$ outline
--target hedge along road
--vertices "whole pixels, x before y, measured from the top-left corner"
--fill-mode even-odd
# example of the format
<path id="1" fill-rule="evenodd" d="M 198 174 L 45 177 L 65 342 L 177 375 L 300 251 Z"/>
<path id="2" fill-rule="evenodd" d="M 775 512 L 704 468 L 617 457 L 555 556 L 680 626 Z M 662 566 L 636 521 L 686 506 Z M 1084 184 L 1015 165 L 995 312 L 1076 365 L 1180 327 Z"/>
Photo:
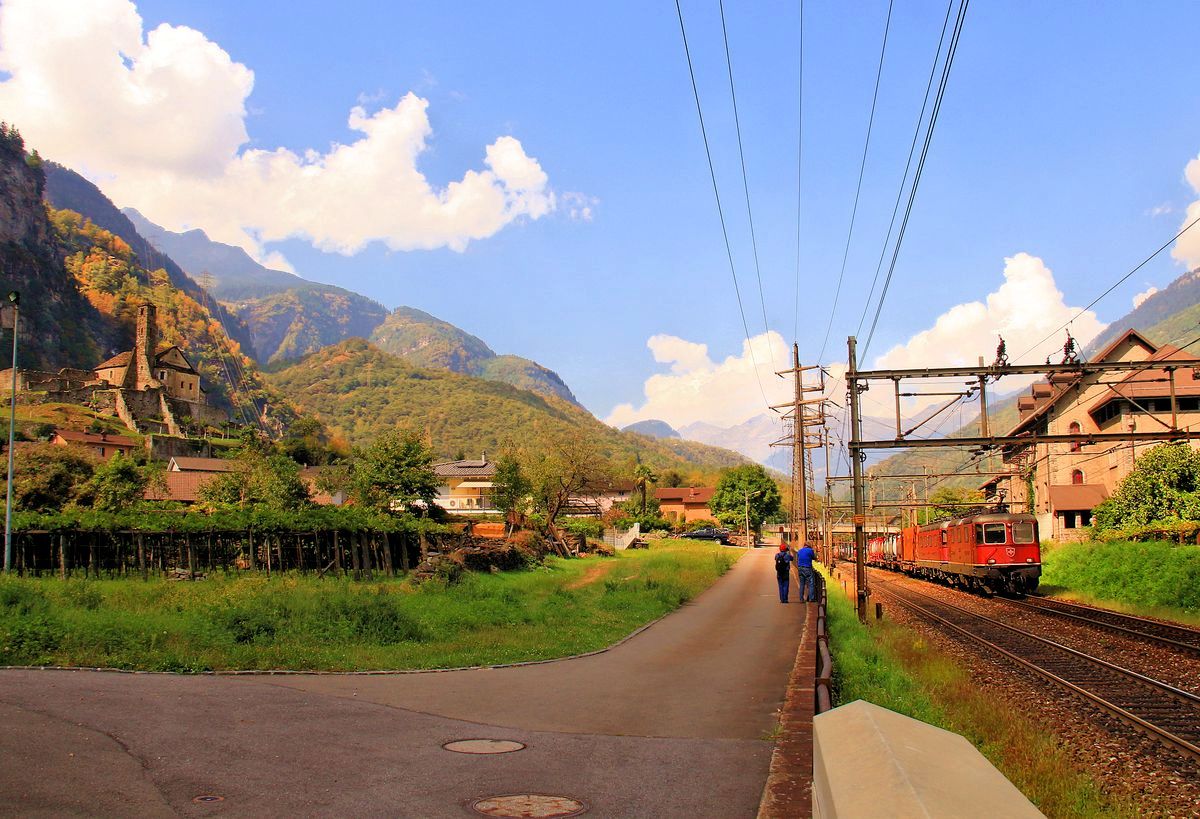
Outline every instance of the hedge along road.
<path id="1" fill-rule="evenodd" d="M 498 794 L 540 793 L 573 797 L 601 816 L 754 816 L 770 762 L 772 731 L 798 644 L 803 607 L 778 603 L 770 551 L 751 552 L 696 600 L 610 651 L 586 657 L 521 667 L 377 676 L 207 677 L 23 670 L 0 672 L 0 758 L 0 798 L 23 815 L 163 815 L 224 813 L 263 816 L 337 814 L 426 817 L 461 816 L 475 799 Z M 512 739 L 528 746 L 517 753 L 467 756 L 442 750 L 443 743 L 466 738 Z M 196 796 L 221 796 L 224 800 L 195 804 Z"/>

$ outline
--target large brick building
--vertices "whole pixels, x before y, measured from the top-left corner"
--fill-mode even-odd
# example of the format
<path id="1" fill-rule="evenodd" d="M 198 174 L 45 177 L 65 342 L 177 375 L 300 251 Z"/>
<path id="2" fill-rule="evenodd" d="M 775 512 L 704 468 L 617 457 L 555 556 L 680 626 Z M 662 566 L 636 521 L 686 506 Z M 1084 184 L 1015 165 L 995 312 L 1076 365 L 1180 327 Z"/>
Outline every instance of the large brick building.
<path id="1" fill-rule="evenodd" d="M 1084 375 L 1059 374 L 1033 385 L 1029 393 L 1018 399 L 1019 422 L 1006 435 L 1037 434 L 1072 434 L 1163 431 L 1174 429 L 1200 429 L 1200 358 L 1170 345 L 1155 345 L 1135 330 L 1128 330 L 1093 357 L 1093 361 L 1160 362 L 1173 367 L 1173 375 L 1160 368 Z M 990 500 L 1003 496 L 1014 509 L 1030 511 L 1038 517 L 1041 537 L 1063 541 L 1081 539 L 1091 522 L 1092 511 L 1115 490 L 1132 469 L 1139 455 L 1158 443 L 1154 442 L 1106 442 L 1096 443 L 1051 444 L 1034 443 L 1005 447 L 1004 462 L 1014 468 L 1014 474 L 991 479 L 981 487 Z M 1172 387 L 1174 394 L 1174 420 L 1172 414 Z"/>

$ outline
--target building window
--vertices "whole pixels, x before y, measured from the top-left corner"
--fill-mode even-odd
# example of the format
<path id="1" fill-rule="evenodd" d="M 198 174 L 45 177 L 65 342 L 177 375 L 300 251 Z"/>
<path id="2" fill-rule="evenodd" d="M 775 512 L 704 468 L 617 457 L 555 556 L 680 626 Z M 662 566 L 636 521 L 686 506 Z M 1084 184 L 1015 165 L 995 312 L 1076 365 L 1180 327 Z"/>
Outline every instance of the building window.
<path id="1" fill-rule="evenodd" d="M 1091 521 L 1092 513 L 1089 511 L 1084 511 L 1080 513 L 1080 527 L 1086 527 L 1091 525 Z"/>
<path id="2" fill-rule="evenodd" d="M 1068 433 L 1074 435 L 1080 434 L 1082 430 L 1080 424 L 1074 421 L 1069 424 Z M 1071 452 L 1079 452 L 1081 447 L 1081 443 L 1077 441 L 1072 441 L 1069 446 Z"/>
<path id="3" fill-rule="evenodd" d="M 1063 513 L 1063 521 L 1065 529 L 1072 529 L 1076 528 L 1076 515 L 1072 512 Z"/>
<path id="4" fill-rule="evenodd" d="M 1074 485 L 1083 485 L 1085 482 L 1085 476 L 1083 470 L 1076 469 L 1071 472 L 1071 483 Z"/>

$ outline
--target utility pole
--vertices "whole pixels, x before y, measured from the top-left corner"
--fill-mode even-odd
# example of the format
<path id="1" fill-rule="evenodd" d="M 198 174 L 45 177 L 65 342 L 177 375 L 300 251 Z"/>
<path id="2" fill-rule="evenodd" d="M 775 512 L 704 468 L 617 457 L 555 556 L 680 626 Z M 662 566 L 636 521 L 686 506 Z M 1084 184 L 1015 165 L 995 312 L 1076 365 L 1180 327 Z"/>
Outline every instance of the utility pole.
<path id="1" fill-rule="evenodd" d="M 830 476 L 830 443 L 828 427 L 823 430 L 824 437 L 825 481 L 825 501 L 822 506 L 822 529 L 823 549 L 826 567 L 832 568 L 833 564 L 832 551 L 832 540 L 830 530 L 830 507 L 832 499 Z"/>
<path id="2" fill-rule="evenodd" d="M 17 350 L 20 294 L 16 291 L 11 291 L 7 297 L 13 308 L 13 342 L 11 368 L 12 372 L 10 415 L 8 442 L 8 452 L 4 549 L 4 572 L 11 572 L 12 562 L 12 550 L 11 527 L 14 466 L 15 413 L 17 397 Z"/>
<path id="3" fill-rule="evenodd" d="M 860 437 L 859 385 L 857 375 L 857 339 L 851 335 L 848 339 L 848 364 L 846 376 L 850 414 L 851 439 L 848 445 L 853 481 L 853 513 L 856 565 L 857 610 L 860 622 L 865 624 L 867 620 L 868 593 L 865 562 L 866 558 L 865 513 L 863 491 L 862 460 L 863 454 L 859 447 Z"/>
<path id="4" fill-rule="evenodd" d="M 797 549 L 807 546 L 808 524 L 808 516 L 804 450 L 803 398 L 802 373 L 799 360 L 798 344 L 793 343 L 794 396 L 793 407 L 794 429 L 792 452 L 792 477 L 793 507 L 796 507 L 797 497 L 799 491 L 799 514 L 798 519 L 801 527 L 797 544 Z"/>

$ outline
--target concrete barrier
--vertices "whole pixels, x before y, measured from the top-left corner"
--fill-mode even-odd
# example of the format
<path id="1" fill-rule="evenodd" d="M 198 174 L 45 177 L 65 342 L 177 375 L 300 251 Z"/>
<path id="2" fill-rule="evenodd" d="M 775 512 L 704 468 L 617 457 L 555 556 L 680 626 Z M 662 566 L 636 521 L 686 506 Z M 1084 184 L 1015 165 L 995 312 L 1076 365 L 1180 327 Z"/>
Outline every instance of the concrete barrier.
<path id="1" fill-rule="evenodd" d="M 814 719 L 813 816 L 825 819 L 851 819 L 884 816 L 894 819 L 910 817 L 988 817 L 992 819 L 1044 816 L 973 745 L 961 736 L 896 713 L 872 703 L 859 700 L 817 715 Z"/>

